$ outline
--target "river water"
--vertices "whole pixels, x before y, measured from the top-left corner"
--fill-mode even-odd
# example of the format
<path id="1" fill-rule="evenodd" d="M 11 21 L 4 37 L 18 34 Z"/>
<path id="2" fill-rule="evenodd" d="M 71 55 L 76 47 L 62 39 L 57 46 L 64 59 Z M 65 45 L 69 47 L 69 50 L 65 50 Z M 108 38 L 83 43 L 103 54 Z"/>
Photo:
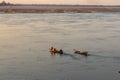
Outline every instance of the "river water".
<path id="1" fill-rule="evenodd" d="M 0 14 L 0 80 L 119 80 L 120 78 L 120 74 L 117 72 L 120 71 L 120 42 L 119 44 L 120 38 L 120 13 L 58 13 L 52 13 L 50 14 Z M 58 49 L 64 49 L 62 50 L 66 53 L 62 55 L 56 55 L 52 56 L 49 51 L 49 49 L 52 45 Z M 88 51 L 89 55 L 88 57 L 83 56 L 79 55 L 75 55 L 73 49 L 81 50 L 84 51 Z"/>

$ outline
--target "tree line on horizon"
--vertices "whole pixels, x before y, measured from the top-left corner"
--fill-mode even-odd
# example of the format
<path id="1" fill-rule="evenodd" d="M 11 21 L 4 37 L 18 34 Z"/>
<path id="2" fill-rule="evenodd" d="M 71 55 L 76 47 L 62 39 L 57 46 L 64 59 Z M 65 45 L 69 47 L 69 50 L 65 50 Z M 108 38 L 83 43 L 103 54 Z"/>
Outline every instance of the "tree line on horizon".
<path id="1" fill-rule="evenodd" d="M 0 4 L 0 6 L 5 6 L 14 5 L 12 3 L 4 1 L 3 0 Z"/>
<path id="2" fill-rule="evenodd" d="M 0 2 L 0 6 L 13 6 L 11 5 L 16 6 L 43 6 L 41 5 L 45 6 L 49 6 L 47 5 L 54 6 L 78 6 L 81 7 L 79 6 L 84 7 L 120 7 L 120 5 L 76 5 L 68 4 L 70 5 L 66 4 L 15 4 L 8 2 L 7 2 L 3 0 L 4 1 Z"/>

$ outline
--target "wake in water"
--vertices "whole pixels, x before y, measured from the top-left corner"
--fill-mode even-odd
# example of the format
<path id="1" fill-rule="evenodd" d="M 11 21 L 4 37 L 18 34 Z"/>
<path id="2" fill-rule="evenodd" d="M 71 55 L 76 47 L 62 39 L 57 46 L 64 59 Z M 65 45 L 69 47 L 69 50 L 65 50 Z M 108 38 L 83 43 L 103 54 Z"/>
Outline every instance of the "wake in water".
<path id="1" fill-rule="evenodd" d="M 74 60 L 80 60 L 80 56 L 84 56 L 85 58 L 90 57 L 94 57 L 104 59 L 102 58 L 106 59 L 109 59 L 120 60 L 120 57 L 118 56 L 107 56 L 96 54 L 87 54 L 87 56 L 82 55 L 78 54 L 68 53 L 58 54 L 60 53 L 55 53 L 54 55 L 52 54 L 50 55 L 55 56 L 55 54 L 62 56 L 69 57 Z"/>
<path id="2" fill-rule="evenodd" d="M 91 56 L 103 58 L 107 58 L 118 59 L 120 60 L 120 57 L 118 56 L 107 56 L 94 54 L 89 54 L 89 56 Z"/>
<path id="3" fill-rule="evenodd" d="M 74 60 L 81 60 L 73 54 L 67 53 L 63 53 L 65 54 L 56 54 L 62 56 L 69 57 Z M 55 54 L 50 54 L 53 56 L 55 56 Z"/>
<path id="4" fill-rule="evenodd" d="M 65 53 L 64 52 L 63 56 L 73 58 L 71 59 L 77 60 L 81 60 L 73 54 Z"/>

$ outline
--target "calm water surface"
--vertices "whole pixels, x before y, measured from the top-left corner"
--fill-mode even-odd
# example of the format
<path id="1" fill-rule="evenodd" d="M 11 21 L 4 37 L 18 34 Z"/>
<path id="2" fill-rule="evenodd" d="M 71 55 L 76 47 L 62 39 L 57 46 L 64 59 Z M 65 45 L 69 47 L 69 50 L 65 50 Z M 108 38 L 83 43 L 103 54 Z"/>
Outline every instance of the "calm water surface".
<path id="1" fill-rule="evenodd" d="M 120 78 L 120 74 L 117 72 L 120 71 L 120 13 L 75 13 L 77 14 L 69 13 L 65 13 L 61 14 L 0 14 L 0 80 L 119 80 Z M 53 46 L 59 49 L 61 48 L 64 50 L 65 54 L 61 56 L 59 55 L 52 56 L 49 52 L 49 47 Z M 90 56 L 86 57 L 79 55 L 77 55 L 73 54 L 73 49 L 81 50 L 89 52 Z"/>

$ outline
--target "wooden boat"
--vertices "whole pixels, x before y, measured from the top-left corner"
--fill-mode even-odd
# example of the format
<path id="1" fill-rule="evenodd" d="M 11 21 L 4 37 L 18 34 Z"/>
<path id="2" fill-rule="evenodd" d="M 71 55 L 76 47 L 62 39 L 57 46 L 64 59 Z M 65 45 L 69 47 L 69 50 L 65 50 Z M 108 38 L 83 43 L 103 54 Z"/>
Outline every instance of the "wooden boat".
<path id="1" fill-rule="evenodd" d="M 81 55 L 88 56 L 88 52 L 86 51 L 80 51 L 73 49 L 75 54 L 80 54 Z"/>

